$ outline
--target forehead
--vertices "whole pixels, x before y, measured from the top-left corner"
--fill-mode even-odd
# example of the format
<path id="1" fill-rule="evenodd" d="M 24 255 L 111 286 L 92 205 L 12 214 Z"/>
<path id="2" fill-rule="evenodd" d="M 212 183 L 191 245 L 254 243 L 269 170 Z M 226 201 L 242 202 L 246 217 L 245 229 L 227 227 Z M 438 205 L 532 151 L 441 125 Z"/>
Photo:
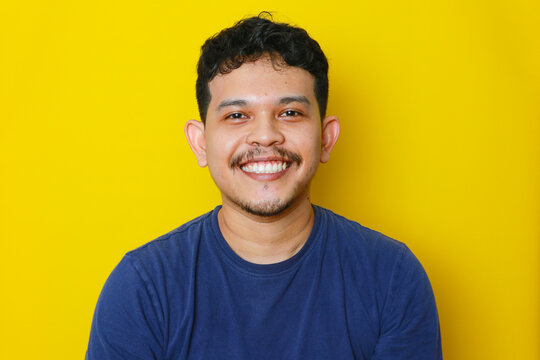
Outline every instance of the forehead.
<path id="1" fill-rule="evenodd" d="M 239 98 L 256 101 L 262 101 L 276 99 L 285 96 L 296 96 L 301 95 L 306 97 L 312 104 L 316 104 L 314 86 L 314 76 L 302 68 L 279 64 L 273 64 L 269 58 L 263 58 L 253 62 L 248 62 L 227 74 L 218 75 L 208 83 L 211 96 L 209 110 L 215 108 L 222 100 L 232 98 Z"/>

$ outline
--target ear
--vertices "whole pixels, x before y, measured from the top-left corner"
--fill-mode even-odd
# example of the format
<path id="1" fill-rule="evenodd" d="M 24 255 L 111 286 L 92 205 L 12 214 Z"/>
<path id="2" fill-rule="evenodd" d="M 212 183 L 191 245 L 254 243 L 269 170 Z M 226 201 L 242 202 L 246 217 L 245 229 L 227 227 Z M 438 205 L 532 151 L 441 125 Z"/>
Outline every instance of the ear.
<path id="1" fill-rule="evenodd" d="M 194 120 L 187 121 L 184 129 L 186 138 L 191 149 L 195 155 L 199 166 L 203 167 L 207 166 L 206 148 L 205 133 L 205 127 L 203 123 L 199 121 Z"/>
<path id="2" fill-rule="evenodd" d="M 330 153 L 337 141 L 339 136 L 340 130 L 340 124 L 338 118 L 334 116 L 329 116 L 324 118 L 322 122 L 321 137 L 321 150 L 320 163 L 326 163 L 329 159 Z"/>

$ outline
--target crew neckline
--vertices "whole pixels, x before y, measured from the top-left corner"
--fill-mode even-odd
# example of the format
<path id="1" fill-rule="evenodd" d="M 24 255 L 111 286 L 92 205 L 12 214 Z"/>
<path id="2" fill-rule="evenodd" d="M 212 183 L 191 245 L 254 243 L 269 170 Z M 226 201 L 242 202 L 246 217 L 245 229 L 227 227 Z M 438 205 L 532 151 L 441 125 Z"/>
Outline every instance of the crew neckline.
<path id="1" fill-rule="evenodd" d="M 218 206 L 211 212 L 211 223 L 215 241 L 218 249 L 231 264 L 240 271 L 262 276 L 269 275 L 277 275 L 285 273 L 294 268 L 307 256 L 312 248 L 314 248 L 313 243 L 317 242 L 321 237 L 321 233 L 322 221 L 321 222 L 322 212 L 318 206 L 312 204 L 314 215 L 314 223 L 310 234 L 300 250 L 290 258 L 276 263 L 266 264 L 257 264 L 246 260 L 240 257 L 230 246 L 225 239 L 219 227 L 218 214 L 222 206 Z"/>

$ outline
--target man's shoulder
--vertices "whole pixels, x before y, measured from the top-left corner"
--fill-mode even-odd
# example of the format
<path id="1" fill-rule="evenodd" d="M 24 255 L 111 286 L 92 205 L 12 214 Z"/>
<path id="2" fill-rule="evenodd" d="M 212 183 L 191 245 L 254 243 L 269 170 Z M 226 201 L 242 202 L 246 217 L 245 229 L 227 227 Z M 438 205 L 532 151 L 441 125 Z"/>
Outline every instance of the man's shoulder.
<path id="1" fill-rule="evenodd" d="M 385 250 L 389 251 L 393 250 L 399 252 L 403 251 L 408 248 L 404 243 L 373 229 L 363 225 L 356 221 L 349 219 L 344 216 L 335 213 L 328 209 L 318 207 L 327 224 L 329 232 L 337 234 L 336 240 L 345 245 L 356 246 L 368 249 L 377 250 Z"/>
<path id="2" fill-rule="evenodd" d="M 326 209 L 322 209 L 327 223 L 328 244 L 327 249 L 336 253 L 343 267 L 354 273 L 361 271 L 380 280 L 375 286 L 380 286 L 388 283 L 392 277 L 397 278 L 399 274 L 403 275 L 400 281 L 405 281 L 405 273 L 416 279 L 427 279 L 421 264 L 406 244 L 382 233 L 369 228 Z"/>
<path id="3" fill-rule="evenodd" d="M 218 208 L 199 216 L 168 232 L 147 243 L 126 253 L 126 257 L 132 258 L 135 262 L 146 263 L 158 260 L 162 261 L 167 260 L 173 262 L 183 257 L 190 258 L 196 251 L 202 238 L 206 236 L 211 229 L 212 217 L 214 213 Z"/>

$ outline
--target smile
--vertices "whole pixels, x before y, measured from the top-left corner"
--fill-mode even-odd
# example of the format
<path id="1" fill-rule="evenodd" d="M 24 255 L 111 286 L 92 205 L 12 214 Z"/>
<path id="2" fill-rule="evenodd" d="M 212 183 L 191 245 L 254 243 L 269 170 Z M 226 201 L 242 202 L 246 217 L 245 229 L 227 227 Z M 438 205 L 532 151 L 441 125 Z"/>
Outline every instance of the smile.
<path id="1" fill-rule="evenodd" d="M 250 162 L 243 165 L 241 167 L 242 170 L 248 173 L 261 174 L 269 174 L 278 173 L 284 171 L 290 165 L 284 161 L 253 161 L 255 162 Z"/>

